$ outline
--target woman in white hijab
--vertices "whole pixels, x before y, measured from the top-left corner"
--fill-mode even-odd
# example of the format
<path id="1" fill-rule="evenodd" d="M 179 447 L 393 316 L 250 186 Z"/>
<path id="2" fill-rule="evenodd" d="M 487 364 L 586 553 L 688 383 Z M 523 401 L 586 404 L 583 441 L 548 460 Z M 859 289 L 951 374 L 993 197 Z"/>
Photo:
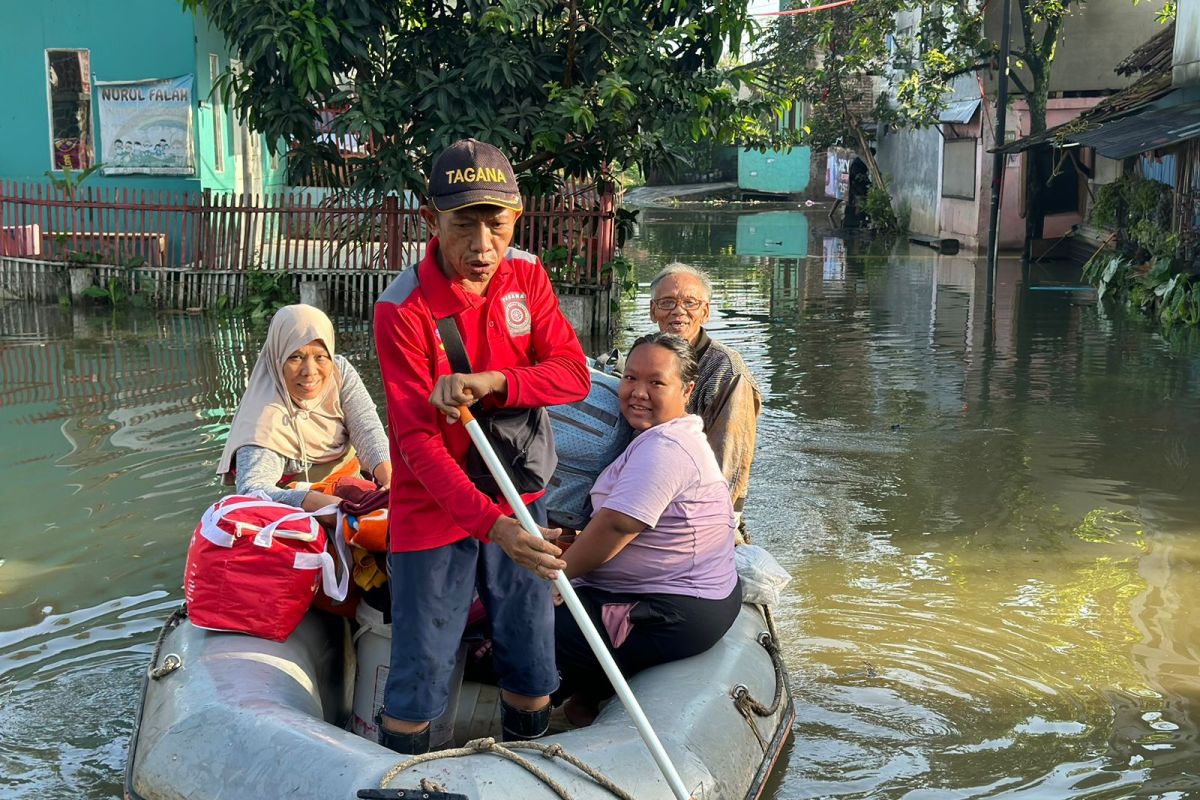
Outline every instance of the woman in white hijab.
<path id="1" fill-rule="evenodd" d="M 272 500 L 313 511 L 339 499 L 308 489 L 309 485 L 336 475 L 366 472 L 382 487 L 390 485 L 391 471 L 387 441 L 378 413 L 359 375 L 345 358 L 336 355 L 333 325 L 323 311 L 307 305 L 290 305 L 277 310 L 236 414 L 217 469 L 227 485 L 235 483 L 239 494 L 263 490 Z"/>

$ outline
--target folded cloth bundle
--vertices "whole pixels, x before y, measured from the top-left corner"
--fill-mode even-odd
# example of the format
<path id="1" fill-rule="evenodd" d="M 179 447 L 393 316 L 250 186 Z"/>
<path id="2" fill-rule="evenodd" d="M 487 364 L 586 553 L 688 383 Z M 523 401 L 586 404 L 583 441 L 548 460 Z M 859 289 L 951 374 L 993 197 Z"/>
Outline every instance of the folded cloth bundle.
<path id="1" fill-rule="evenodd" d="M 333 495 L 343 499 L 339 506 L 343 513 L 358 517 L 386 507 L 388 503 L 388 488 L 378 488 L 373 482 L 353 477 L 346 477 L 335 482 L 330 488 Z"/>

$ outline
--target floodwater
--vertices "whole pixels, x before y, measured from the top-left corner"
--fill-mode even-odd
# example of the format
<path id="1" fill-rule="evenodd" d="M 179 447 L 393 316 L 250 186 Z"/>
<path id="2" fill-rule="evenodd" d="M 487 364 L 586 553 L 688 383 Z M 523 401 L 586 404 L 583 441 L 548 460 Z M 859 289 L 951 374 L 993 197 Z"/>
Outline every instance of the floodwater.
<path id="1" fill-rule="evenodd" d="M 1200 600 L 1200 486 L 1190 454 L 1200 454 L 1200 343 L 1164 338 L 1147 325 L 1098 310 L 1090 292 L 1064 290 L 1060 275 L 1003 264 L 990 311 L 985 280 L 972 261 L 919 249 L 886 254 L 826 234 L 824 217 L 777 210 L 766 213 L 648 210 L 628 251 L 644 284 L 628 309 L 622 343 L 647 330 L 645 281 L 664 263 L 680 258 L 710 270 L 716 278 L 713 335 L 739 349 L 762 385 L 765 403 L 747 513 L 753 538 L 771 549 L 796 578 L 777 613 L 798 713 L 793 739 L 770 791 L 773 798 L 1181 798 L 1200 795 L 1200 624 L 1193 612 Z M 222 493 L 212 474 L 228 422 L 262 336 L 236 320 L 0 306 L 0 498 L 6 530 L 0 540 L 0 797 L 117 797 L 138 685 L 159 621 L 179 602 L 184 545 L 201 510 Z M 341 349 L 357 361 L 378 393 L 365 328 L 345 326 Z"/>

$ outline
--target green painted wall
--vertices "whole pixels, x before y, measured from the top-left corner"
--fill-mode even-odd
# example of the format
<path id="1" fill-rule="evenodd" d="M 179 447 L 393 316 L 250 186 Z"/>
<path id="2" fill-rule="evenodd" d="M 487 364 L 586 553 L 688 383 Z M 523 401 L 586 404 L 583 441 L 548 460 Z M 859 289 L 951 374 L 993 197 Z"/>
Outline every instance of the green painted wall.
<path id="1" fill-rule="evenodd" d="M 738 150 L 738 185 L 739 189 L 783 194 L 800 193 L 807 190 L 810 178 L 811 160 L 811 149 L 806 146 L 792 148 L 790 152 L 769 151 L 762 153 L 755 150 Z"/>
<path id="2" fill-rule="evenodd" d="M 199 178 L 202 187 L 217 192 L 238 190 L 237 177 L 242 170 L 242 128 L 229 110 L 212 91 L 210 55 L 216 55 L 220 72 L 229 69 L 232 56 L 222 35 L 203 18 L 197 18 L 194 23 L 195 41 L 195 62 L 193 69 L 196 76 L 198 151 L 203 156 L 199 162 Z M 258 136 L 263 190 L 272 191 L 284 188 L 286 174 L 283 157 L 272 159 L 261 137 Z M 221 141 L 224 156 L 223 163 L 217 159 L 215 142 L 214 109 L 220 105 Z"/>
<path id="3" fill-rule="evenodd" d="M 4 0 L 0 33 L 0 123 L 4 147 L 0 147 L 0 177 L 31 181 L 45 181 L 44 173 L 52 167 L 45 50 L 50 49 L 86 49 L 90 51 L 91 71 L 96 81 L 170 77 L 193 72 L 192 21 L 177 3 L 163 0 L 39 0 L 33 3 Z M 182 190 L 199 188 L 194 180 L 172 176 L 103 176 L 96 173 L 88 185 Z M 93 131 L 99 126 L 93 101 L 92 117 Z M 95 145 L 97 160 L 104 160 L 97 141 Z"/>
<path id="4" fill-rule="evenodd" d="M 196 120 L 198 152 L 201 156 L 198 160 L 199 178 L 202 187 L 216 191 L 231 191 L 235 188 L 236 166 L 235 145 L 233 136 L 234 126 L 228 112 L 218 97 L 212 95 L 212 81 L 210 73 L 210 53 L 217 56 L 219 70 L 224 71 L 229 67 L 230 55 L 223 39 L 205 20 L 197 19 L 193 23 L 195 40 L 194 62 L 191 68 L 195 75 L 195 91 L 197 103 Z M 221 141 L 223 156 L 222 169 L 218 170 L 213 117 L 215 105 L 221 105 Z"/>
<path id="5" fill-rule="evenodd" d="M 195 177 L 141 175 L 105 176 L 97 172 L 88 179 L 87 186 L 178 191 L 233 191 L 238 155 L 234 123 L 227 112 L 222 115 L 225 170 L 216 171 L 208 54 L 217 53 L 221 69 L 229 67 L 230 53 L 222 37 L 203 19 L 195 19 L 174 0 L 0 0 L 0 133 L 0 178 L 44 183 L 52 164 L 45 50 L 50 49 L 88 49 L 93 80 L 102 81 L 164 78 L 190 74 L 195 76 L 193 131 L 197 170 Z M 279 186 L 282 180 L 263 146 L 262 174 L 265 187 Z M 98 134 L 99 123 L 93 86 L 92 126 L 96 161 L 104 162 Z"/>

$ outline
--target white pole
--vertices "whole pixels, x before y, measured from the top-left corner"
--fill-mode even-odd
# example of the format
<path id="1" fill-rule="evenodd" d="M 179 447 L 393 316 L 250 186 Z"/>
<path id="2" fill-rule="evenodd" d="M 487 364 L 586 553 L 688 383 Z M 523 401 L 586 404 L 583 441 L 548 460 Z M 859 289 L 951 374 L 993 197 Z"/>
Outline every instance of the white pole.
<path id="1" fill-rule="evenodd" d="M 676 800 L 692 800 L 691 794 L 684 786 L 682 780 L 607 648 L 565 574 L 560 570 L 554 583 L 597 658 L 667 782 Z M 460 419 L 483 458 L 518 520 L 529 533 L 544 538 L 480 426 L 466 406 L 459 406 Z"/>

